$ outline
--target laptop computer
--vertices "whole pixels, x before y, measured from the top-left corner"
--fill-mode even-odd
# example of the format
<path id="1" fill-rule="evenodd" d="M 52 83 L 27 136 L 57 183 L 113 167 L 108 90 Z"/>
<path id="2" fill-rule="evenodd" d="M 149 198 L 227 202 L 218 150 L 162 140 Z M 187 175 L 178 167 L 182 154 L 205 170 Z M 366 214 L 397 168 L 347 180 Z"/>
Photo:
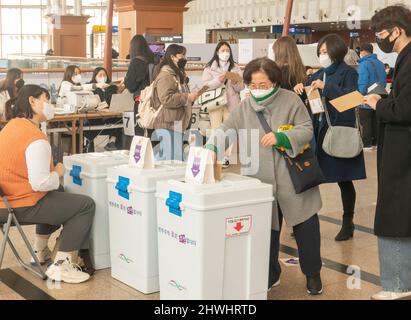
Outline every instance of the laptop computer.
<path id="1" fill-rule="evenodd" d="M 134 109 L 134 105 L 135 103 L 133 94 L 129 93 L 123 93 L 121 94 L 113 94 L 112 97 L 109 109 L 108 111 L 111 112 L 124 112 L 133 111 Z"/>

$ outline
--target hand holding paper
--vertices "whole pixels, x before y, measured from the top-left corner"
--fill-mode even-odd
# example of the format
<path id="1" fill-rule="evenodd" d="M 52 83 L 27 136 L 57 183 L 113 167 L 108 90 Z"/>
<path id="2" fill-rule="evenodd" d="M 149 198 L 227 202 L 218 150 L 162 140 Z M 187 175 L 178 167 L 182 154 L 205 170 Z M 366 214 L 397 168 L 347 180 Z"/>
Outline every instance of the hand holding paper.
<path id="1" fill-rule="evenodd" d="M 355 91 L 350 93 L 333 100 L 330 101 L 330 104 L 334 106 L 339 112 L 344 112 L 364 104 L 364 98 L 359 91 Z"/>

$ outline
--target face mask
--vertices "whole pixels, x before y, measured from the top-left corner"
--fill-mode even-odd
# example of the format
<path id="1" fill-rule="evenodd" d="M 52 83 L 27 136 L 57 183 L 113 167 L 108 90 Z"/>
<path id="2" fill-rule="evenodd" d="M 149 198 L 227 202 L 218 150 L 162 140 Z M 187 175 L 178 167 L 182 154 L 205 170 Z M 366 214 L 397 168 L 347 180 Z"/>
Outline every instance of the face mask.
<path id="1" fill-rule="evenodd" d="M 55 114 L 55 109 L 53 105 L 47 102 L 45 102 L 43 106 L 43 112 L 42 110 L 44 117 L 45 115 L 46 120 L 50 120 L 54 118 Z"/>
<path id="2" fill-rule="evenodd" d="M 19 90 L 24 86 L 25 82 L 23 79 L 19 79 L 16 83 L 16 87 L 18 91 Z"/>
<path id="3" fill-rule="evenodd" d="M 101 77 L 97 79 L 97 82 L 100 83 L 106 83 L 107 81 L 107 77 Z"/>
<path id="4" fill-rule="evenodd" d="M 327 68 L 332 65 L 333 62 L 332 61 L 328 54 L 322 54 L 319 56 L 319 60 L 320 64 L 323 68 Z"/>
<path id="5" fill-rule="evenodd" d="M 230 55 L 231 57 L 230 53 L 226 52 L 223 52 L 218 54 L 219 58 L 219 60 L 225 62 L 229 61 Z"/>
<path id="6" fill-rule="evenodd" d="M 395 45 L 395 43 L 398 38 L 394 39 L 396 40 L 390 41 L 391 32 L 385 39 L 382 39 L 376 38 L 376 41 L 379 48 L 385 53 L 392 53 Z"/>
<path id="7" fill-rule="evenodd" d="M 79 74 L 77 75 L 76 75 L 72 77 L 72 81 L 76 84 L 82 83 L 81 82 L 82 79 L 80 74 Z"/>
<path id="8" fill-rule="evenodd" d="M 184 69 L 188 61 L 186 60 L 188 59 L 182 58 L 177 62 L 177 65 L 180 69 Z"/>
<path id="9" fill-rule="evenodd" d="M 250 89 L 250 92 L 253 97 L 257 99 L 260 99 L 269 95 L 277 88 L 273 87 L 269 89 Z"/>

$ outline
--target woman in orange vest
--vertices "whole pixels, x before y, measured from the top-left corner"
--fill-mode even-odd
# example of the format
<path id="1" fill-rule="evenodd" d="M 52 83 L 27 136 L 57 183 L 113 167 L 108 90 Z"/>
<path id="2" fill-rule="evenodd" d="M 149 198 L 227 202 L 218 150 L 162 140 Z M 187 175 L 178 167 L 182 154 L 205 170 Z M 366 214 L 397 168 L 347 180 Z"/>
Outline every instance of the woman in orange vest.
<path id="1" fill-rule="evenodd" d="M 70 283 L 80 283 L 88 280 L 90 276 L 84 272 L 73 262 L 79 250 L 88 248 L 89 236 L 95 212 L 95 203 L 91 198 L 81 195 L 70 194 L 58 191 L 60 184 L 60 178 L 64 176 L 65 170 L 64 166 L 59 162 L 54 168 L 51 149 L 47 136 L 40 129 L 40 123 L 54 118 L 54 106 L 48 103 L 49 95 L 48 91 L 36 85 L 26 85 L 19 92 L 17 97 L 7 102 L 6 107 L 6 116 L 9 121 L 4 129 L 0 131 L 0 185 L 4 192 L 19 221 L 23 223 L 37 224 L 34 249 L 41 263 L 45 263 L 50 259 L 51 253 L 47 243 L 51 234 L 63 226 L 59 250 L 53 263 L 48 267 L 46 274 L 52 280 Z M 6 221 L 8 212 L 5 208 L 4 202 L 0 199 L 0 222 Z"/>

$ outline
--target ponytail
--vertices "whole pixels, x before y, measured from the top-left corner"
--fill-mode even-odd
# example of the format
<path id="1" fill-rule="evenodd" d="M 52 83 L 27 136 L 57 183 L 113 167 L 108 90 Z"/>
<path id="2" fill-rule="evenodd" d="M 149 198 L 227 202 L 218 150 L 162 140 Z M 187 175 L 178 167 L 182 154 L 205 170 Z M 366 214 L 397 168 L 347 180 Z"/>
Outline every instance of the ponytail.
<path id="1" fill-rule="evenodd" d="M 8 121 L 14 118 L 13 112 L 14 106 L 17 100 L 17 97 L 14 97 L 6 102 L 5 107 L 5 115 L 6 121 Z"/>

